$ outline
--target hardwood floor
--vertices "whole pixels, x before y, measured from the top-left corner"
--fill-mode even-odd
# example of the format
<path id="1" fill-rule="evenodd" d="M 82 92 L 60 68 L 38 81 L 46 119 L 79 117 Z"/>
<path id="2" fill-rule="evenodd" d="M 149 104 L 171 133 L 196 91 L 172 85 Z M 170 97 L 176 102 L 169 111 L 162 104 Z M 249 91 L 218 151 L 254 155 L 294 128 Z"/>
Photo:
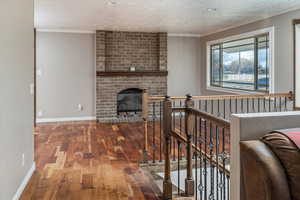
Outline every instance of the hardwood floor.
<path id="1" fill-rule="evenodd" d="M 139 168 L 138 163 L 142 157 L 143 137 L 143 124 L 139 123 L 105 124 L 97 124 L 93 122 L 87 123 L 70 123 L 66 124 L 58 123 L 38 125 L 35 136 L 35 153 L 37 169 L 22 195 L 21 200 L 95 200 L 153 200 L 160 199 L 155 196 L 156 187 L 148 176 Z"/>

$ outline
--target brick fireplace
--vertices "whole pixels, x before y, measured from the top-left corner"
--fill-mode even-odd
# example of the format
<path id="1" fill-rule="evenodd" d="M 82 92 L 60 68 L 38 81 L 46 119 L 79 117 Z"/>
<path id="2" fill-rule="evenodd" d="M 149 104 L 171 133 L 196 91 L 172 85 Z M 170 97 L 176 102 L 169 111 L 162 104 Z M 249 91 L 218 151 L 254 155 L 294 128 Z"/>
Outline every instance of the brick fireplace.
<path id="1" fill-rule="evenodd" d="M 150 96 L 163 96 L 167 94 L 167 34 L 165 33 L 122 32 L 102 31 L 96 31 L 96 68 L 97 72 L 96 85 L 96 115 L 98 121 L 108 121 L 119 118 L 117 110 L 118 94 L 123 91 L 133 88 L 142 90 L 143 89 L 147 89 Z M 135 68 L 135 71 L 130 70 L 130 68 Z"/>

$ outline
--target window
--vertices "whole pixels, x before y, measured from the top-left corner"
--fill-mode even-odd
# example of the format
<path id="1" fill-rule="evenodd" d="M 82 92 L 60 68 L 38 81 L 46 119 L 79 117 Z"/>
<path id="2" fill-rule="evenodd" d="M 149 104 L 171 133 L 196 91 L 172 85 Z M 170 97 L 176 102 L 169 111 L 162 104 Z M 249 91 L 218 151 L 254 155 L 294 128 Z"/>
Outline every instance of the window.
<path id="1" fill-rule="evenodd" d="M 269 78 L 270 71 L 269 56 L 270 51 L 269 48 L 269 33 L 266 34 L 258 35 L 241 39 L 214 44 L 209 46 L 210 50 L 210 86 L 224 88 L 264 92 L 268 92 L 270 83 Z"/>

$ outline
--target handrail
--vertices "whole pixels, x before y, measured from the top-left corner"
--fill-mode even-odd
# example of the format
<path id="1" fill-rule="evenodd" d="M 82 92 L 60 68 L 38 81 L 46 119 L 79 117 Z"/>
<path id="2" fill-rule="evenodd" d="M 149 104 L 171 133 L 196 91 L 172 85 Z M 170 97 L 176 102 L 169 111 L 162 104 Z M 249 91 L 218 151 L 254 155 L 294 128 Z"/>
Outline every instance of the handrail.
<path id="1" fill-rule="evenodd" d="M 213 121 L 215 125 L 216 124 L 220 126 L 225 128 L 229 128 L 230 127 L 230 123 L 229 121 L 222 118 L 217 117 L 208 113 L 203 112 L 199 110 L 192 108 L 188 108 L 186 111 L 197 116 L 204 118 L 209 121 Z"/>
<path id="2" fill-rule="evenodd" d="M 171 109 L 173 110 L 171 111 L 176 112 L 185 112 L 186 110 L 186 108 L 182 107 L 176 107 Z"/>
<path id="3" fill-rule="evenodd" d="M 262 94 L 258 94 L 240 95 L 221 95 L 203 96 L 193 96 L 191 97 L 195 100 L 210 100 L 237 99 L 242 99 L 246 98 L 251 99 L 260 98 L 285 97 L 291 99 L 295 98 L 294 97 L 293 93 L 291 92 L 287 93 L 278 93 Z M 162 101 L 166 98 L 165 97 L 159 96 L 152 96 L 148 97 L 149 102 L 153 102 Z M 174 100 L 185 100 L 186 98 L 186 96 L 179 96 L 177 97 L 172 97 L 169 99 Z"/>

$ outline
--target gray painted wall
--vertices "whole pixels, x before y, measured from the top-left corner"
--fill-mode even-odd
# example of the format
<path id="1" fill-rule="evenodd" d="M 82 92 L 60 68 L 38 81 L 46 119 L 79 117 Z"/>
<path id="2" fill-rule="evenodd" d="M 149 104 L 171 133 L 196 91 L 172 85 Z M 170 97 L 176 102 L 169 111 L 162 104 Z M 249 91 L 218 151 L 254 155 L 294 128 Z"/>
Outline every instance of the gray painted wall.
<path id="1" fill-rule="evenodd" d="M 173 96 L 183 96 L 187 94 L 200 95 L 200 67 L 199 69 L 200 61 L 200 39 L 196 37 L 168 37 L 168 69 L 169 73 L 168 80 L 168 95 Z"/>
<path id="2" fill-rule="evenodd" d="M 46 118 L 58 118 L 81 117 L 95 117 L 95 55 L 94 34 L 70 33 L 38 32 L 37 35 L 37 116 L 39 119 Z M 79 111 L 78 107 L 79 103 L 83 106 L 83 110 Z M 39 112 L 43 112 L 41 117 Z"/>
<path id="3" fill-rule="evenodd" d="M 32 166 L 34 157 L 33 130 L 33 96 L 30 92 L 30 86 L 33 82 L 34 58 L 34 49 L 33 4 L 33 0 L 26 0 L 22 1 L 16 0 L 5 0 L 0 2 L 0 22 L 1 26 L 0 37 L 0 89 L 1 93 L 0 104 L 0 133 L 1 137 L 0 144 L 1 159 L 0 164 L 0 200 L 8 200 L 12 199 L 18 188 L 29 170 Z M 22 167 L 22 156 L 23 152 L 25 156 L 25 165 Z"/>
<path id="4" fill-rule="evenodd" d="M 95 116 L 95 75 L 94 34 L 37 32 L 37 115 L 38 119 L 49 118 L 61 118 L 78 117 Z M 183 37 L 168 37 L 168 68 L 169 72 L 168 81 L 168 87 L 169 95 L 176 96 L 181 96 L 189 93 L 196 95 L 200 95 L 200 62 L 199 58 L 200 42 L 199 38 Z M 83 105 L 83 111 L 78 111 L 78 103 Z M 42 111 L 43 116 L 39 116 L 39 111 Z"/>
<path id="5" fill-rule="evenodd" d="M 293 90 L 293 29 L 292 20 L 295 19 L 300 18 L 300 10 L 295 11 L 273 17 L 263 20 L 224 31 L 213 34 L 200 38 L 201 42 L 201 93 L 204 95 L 222 94 L 219 92 L 208 91 L 206 88 L 206 42 L 244 33 L 254 31 L 260 29 L 269 27 L 274 26 L 275 30 L 275 63 L 274 67 L 275 73 L 275 92 L 287 92 Z"/>

